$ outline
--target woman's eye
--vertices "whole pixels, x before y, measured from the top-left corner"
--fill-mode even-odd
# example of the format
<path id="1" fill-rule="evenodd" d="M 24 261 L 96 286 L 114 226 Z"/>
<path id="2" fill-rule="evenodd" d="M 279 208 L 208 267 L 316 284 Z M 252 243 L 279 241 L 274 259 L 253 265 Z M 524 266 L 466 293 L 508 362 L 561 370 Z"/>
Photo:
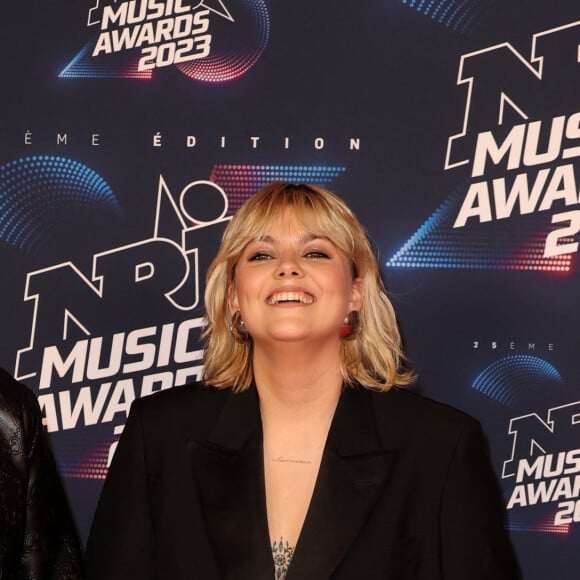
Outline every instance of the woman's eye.
<path id="1" fill-rule="evenodd" d="M 315 258 L 329 258 L 328 254 L 324 252 L 317 250 L 313 250 L 306 253 L 306 257 Z"/>
<path id="2" fill-rule="evenodd" d="M 251 253 L 249 260 L 250 261 L 258 261 L 267 260 L 271 258 L 270 254 L 269 254 L 265 252 L 256 252 L 252 254 Z"/>

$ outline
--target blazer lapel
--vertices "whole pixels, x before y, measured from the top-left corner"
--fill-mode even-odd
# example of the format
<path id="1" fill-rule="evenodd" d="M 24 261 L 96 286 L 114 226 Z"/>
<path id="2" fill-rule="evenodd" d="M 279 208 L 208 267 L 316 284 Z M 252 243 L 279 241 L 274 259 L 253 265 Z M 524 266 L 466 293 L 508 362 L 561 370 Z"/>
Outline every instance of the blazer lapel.
<path id="1" fill-rule="evenodd" d="M 223 409 L 207 441 L 190 441 L 193 471 L 204 512 L 208 534 L 223 578 L 229 580 L 273 580 L 274 568 L 269 541 L 266 510 L 263 464 L 262 435 L 258 398 L 254 387 L 242 393 L 228 395 Z"/>
<path id="2" fill-rule="evenodd" d="M 287 575 L 287 580 L 301 580 L 329 578 L 356 538 L 384 488 L 397 456 L 396 452 L 384 449 L 378 436 L 371 393 L 363 389 L 344 388 L 332 423 L 310 507 Z"/>

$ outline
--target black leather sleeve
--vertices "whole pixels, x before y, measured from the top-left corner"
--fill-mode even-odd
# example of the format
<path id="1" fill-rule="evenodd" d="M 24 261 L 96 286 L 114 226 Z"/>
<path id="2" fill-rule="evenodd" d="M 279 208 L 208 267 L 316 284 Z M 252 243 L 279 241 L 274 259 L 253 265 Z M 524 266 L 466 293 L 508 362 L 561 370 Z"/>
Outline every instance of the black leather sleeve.
<path id="1" fill-rule="evenodd" d="M 79 580 L 83 578 L 81 551 L 76 529 L 45 430 L 42 425 L 40 409 L 34 394 L 4 371 L 0 370 L 0 576 L 16 580 Z"/>

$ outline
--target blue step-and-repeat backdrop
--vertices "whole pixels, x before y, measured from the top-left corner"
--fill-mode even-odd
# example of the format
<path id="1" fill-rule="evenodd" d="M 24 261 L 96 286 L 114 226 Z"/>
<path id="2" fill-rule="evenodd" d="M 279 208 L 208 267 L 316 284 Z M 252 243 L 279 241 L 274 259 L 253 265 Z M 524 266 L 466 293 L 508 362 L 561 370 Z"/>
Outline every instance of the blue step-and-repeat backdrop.
<path id="1" fill-rule="evenodd" d="M 463 409 L 480 419 L 489 439 L 494 467 L 504 492 L 508 526 L 527 580 L 574 579 L 580 566 L 580 389 L 578 244 L 580 240 L 580 160 L 580 5 L 566 0 L 361 0 L 354 2 L 243 0 L 33 0 L 13 3 L 3 11 L 0 36 L 3 80 L 0 92 L 0 258 L 2 266 L 0 364 L 37 393 L 83 539 L 132 400 L 201 376 L 204 274 L 230 216 L 257 188 L 273 180 L 319 183 L 344 197 L 367 226 L 398 313 L 406 345 L 423 394 Z"/>

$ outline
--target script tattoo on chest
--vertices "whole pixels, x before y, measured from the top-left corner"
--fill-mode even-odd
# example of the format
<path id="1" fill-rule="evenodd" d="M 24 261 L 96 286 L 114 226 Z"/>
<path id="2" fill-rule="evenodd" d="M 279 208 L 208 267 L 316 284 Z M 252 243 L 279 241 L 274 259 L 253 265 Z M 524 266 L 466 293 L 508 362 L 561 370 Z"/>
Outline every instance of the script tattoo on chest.
<path id="1" fill-rule="evenodd" d="M 275 569 L 275 580 L 284 580 L 286 576 L 292 557 L 294 553 L 295 547 L 289 545 L 288 541 L 285 541 L 281 536 L 279 540 L 275 540 L 272 544 L 272 552 Z"/>
<path id="2" fill-rule="evenodd" d="M 274 458 L 273 457 L 272 462 L 285 463 L 305 464 L 309 464 L 313 463 L 310 460 L 298 459 L 287 458 L 282 456 L 278 456 Z"/>

